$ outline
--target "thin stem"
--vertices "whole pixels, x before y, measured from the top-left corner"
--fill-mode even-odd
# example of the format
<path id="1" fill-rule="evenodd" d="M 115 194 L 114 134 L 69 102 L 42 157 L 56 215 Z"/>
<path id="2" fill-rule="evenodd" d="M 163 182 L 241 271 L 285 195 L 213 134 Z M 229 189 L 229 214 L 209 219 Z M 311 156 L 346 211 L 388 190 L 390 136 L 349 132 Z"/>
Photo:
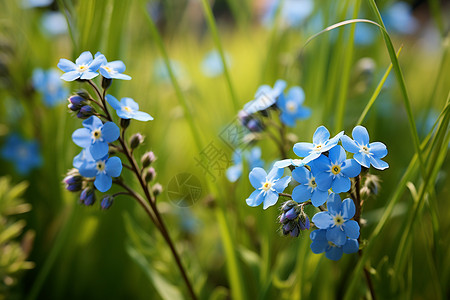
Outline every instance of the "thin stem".
<path id="1" fill-rule="evenodd" d="M 282 196 L 287 197 L 292 199 L 292 195 L 291 194 L 283 193 L 279 193 L 279 196 Z"/>

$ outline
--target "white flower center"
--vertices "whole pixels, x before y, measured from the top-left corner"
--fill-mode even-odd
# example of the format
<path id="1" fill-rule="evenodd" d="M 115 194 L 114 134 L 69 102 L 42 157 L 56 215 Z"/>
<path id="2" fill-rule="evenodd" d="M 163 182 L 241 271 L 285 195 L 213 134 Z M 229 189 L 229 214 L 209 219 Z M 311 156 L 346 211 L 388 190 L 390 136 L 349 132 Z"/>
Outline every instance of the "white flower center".
<path id="1" fill-rule="evenodd" d="M 95 129 L 97 130 L 93 130 L 92 133 L 92 139 L 95 141 L 99 140 L 100 138 L 101 140 L 102 134 L 100 129 Z"/>
<path id="2" fill-rule="evenodd" d="M 286 105 L 287 110 L 292 113 L 296 112 L 297 110 L 297 103 L 294 101 L 288 101 Z"/>
<path id="3" fill-rule="evenodd" d="M 26 147 L 19 147 L 19 149 L 17 151 L 17 155 L 22 159 L 24 159 L 28 157 L 29 155 L 28 151 Z"/>
<path id="4" fill-rule="evenodd" d="M 105 170 L 105 161 L 98 161 L 96 164 L 96 168 L 98 172 L 104 172 Z"/>
<path id="5" fill-rule="evenodd" d="M 78 66 L 77 68 L 77 72 L 82 73 L 88 70 L 88 66 L 83 64 L 83 65 Z"/>
<path id="6" fill-rule="evenodd" d="M 313 151 L 320 152 L 321 152 L 323 147 L 324 147 L 323 143 L 319 143 L 321 144 L 314 145 L 313 150 Z"/>
<path id="7" fill-rule="evenodd" d="M 370 150 L 365 144 L 364 146 L 360 146 L 360 152 L 364 153 L 368 155 L 370 154 Z"/>
<path id="8" fill-rule="evenodd" d="M 336 226 L 340 226 L 344 223 L 344 219 L 340 214 L 339 212 L 338 214 L 337 214 L 333 217 L 334 225 Z"/>
<path id="9" fill-rule="evenodd" d="M 309 180 L 308 185 L 313 191 L 317 186 L 317 184 L 315 180 L 315 177 L 311 177 Z"/>
<path id="10" fill-rule="evenodd" d="M 262 190 L 266 192 L 272 189 L 272 187 L 274 183 L 270 182 L 271 181 L 266 181 L 261 188 Z"/>

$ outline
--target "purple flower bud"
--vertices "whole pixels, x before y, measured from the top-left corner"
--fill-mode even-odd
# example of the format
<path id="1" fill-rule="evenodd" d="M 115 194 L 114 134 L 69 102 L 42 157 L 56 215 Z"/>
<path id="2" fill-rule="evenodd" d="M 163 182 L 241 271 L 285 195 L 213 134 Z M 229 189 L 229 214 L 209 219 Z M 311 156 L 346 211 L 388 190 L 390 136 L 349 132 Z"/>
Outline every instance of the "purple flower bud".
<path id="1" fill-rule="evenodd" d="M 246 127 L 252 132 L 261 132 L 263 130 L 263 126 L 261 122 L 259 120 L 255 119 L 252 119 L 247 122 Z"/>
<path id="2" fill-rule="evenodd" d="M 296 225 L 291 231 L 290 233 L 291 237 L 298 237 L 300 230 L 298 225 Z"/>
<path id="3" fill-rule="evenodd" d="M 85 99 L 86 100 L 87 100 L 91 99 L 91 97 L 87 91 L 83 89 L 81 89 L 77 91 L 76 94 L 81 97 Z"/>
<path id="4" fill-rule="evenodd" d="M 78 172 L 77 170 L 70 170 L 67 175 L 63 180 L 63 182 L 65 185 L 66 190 L 73 192 L 76 192 L 81 190 L 82 186 L 82 177 Z"/>
<path id="5" fill-rule="evenodd" d="M 86 188 L 81 192 L 80 196 L 80 200 L 84 205 L 89 206 L 93 205 L 96 199 L 94 189 L 90 188 Z"/>
<path id="6" fill-rule="evenodd" d="M 291 209 L 284 213 L 285 217 L 288 219 L 292 220 L 298 217 L 298 214 L 296 210 L 296 207 L 292 207 Z"/>
<path id="7" fill-rule="evenodd" d="M 144 136 L 143 136 L 139 133 L 135 133 L 130 139 L 130 147 L 133 149 L 137 148 L 140 144 L 142 144 L 144 140 Z"/>
<path id="8" fill-rule="evenodd" d="M 110 207 L 113 203 L 114 197 L 110 195 L 107 195 L 103 197 L 101 201 L 101 208 L 102 210 L 106 210 L 110 208 Z"/>
<path id="9" fill-rule="evenodd" d="M 309 230 L 310 228 L 310 221 L 307 215 L 306 214 L 302 214 L 299 219 L 299 222 L 300 230 Z"/>
<path id="10" fill-rule="evenodd" d="M 152 181 L 156 176 L 156 172 L 154 168 L 152 167 L 150 167 L 145 173 L 144 178 L 147 183 Z"/>
<path id="11" fill-rule="evenodd" d="M 76 111 L 80 109 L 85 105 L 86 105 L 86 100 L 82 97 L 78 95 L 74 95 L 68 98 L 69 104 L 68 106 L 71 110 Z"/>
<path id="12" fill-rule="evenodd" d="M 90 106 L 88 105 L 83 105 L 77 115 L 78 118 L 82 119 L 86 119 L 91 116 L 95 114 L 95 110 Z"/>
<path id="13" fill-rule="evenodd" d="M 155 154 L 151 151 L 147 152 L 141 157 L 141 159 L 142 167 L 145 168 L 147 167 L 156 160 Z"/>

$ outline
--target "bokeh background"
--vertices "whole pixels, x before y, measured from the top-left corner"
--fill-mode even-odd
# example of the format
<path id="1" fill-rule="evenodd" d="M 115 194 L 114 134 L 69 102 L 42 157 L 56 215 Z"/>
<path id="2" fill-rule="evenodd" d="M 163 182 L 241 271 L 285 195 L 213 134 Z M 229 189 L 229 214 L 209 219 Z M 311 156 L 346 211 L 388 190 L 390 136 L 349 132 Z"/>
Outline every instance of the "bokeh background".
<path id="1" fill-rule="evenodd" d="M 309 141 L 318 125 L 326 125 L 333 135 L 342 130 L 349 134 L 391 62 L 381 31 L 372 24 L 347 25 L 323 33 L 306 43 L 310 37 L 331 25 L 351 18 L 377 20 L 369 1 L 299 0 L 231 0 L 212 1 L 188 0 L 77 0 L 1 0 L 0 8 L 0 204 L 0 299 L 175 299 L 188 296 L 166 244 L 138 205 L 131 198 L 119 197 L 108 211 L 81 205 L 76 195 L 65 190 L 61 182 L 79 149 L 71 140 L 71 133 L 82 124 L 67 108 L 67 97 L 79 88 L 90 88 L 80 83 L 66 83 L 57 78 L 63 73 L 56 68 L 59 58 L 76 59 L 82 51 L 101 52 L 110 60 L 123 60 L 132 81 L 113 82 L 110 93 L 118 98 L 130 97 L 140 103 L 140 108 L 154 117 L 153 122 L 133 122 L 129 131 L 142 133 L 146 138 L 137 155 L 151 149 L 156 155 L 157 181 L 165 188 L 158 203 L 197 292 L 202 299 L 326 299 L 341 298 L 346 295 L 354 299 L 368 297 L 362 275 L 353 273 L 359 256 L 347 255 L 335 263 L 311 252 L 308 231 L 294 239 L 280 235 L 276 206 L 266 210 L 248 207 L 244 201 L 252 191 L 245 168 L 242 177 L 235 184 L 228 181 L 224 173 L 230 165 L 233 149 L 222 137 L 237 121 L 236 114 L 262 84 L 273 85 L 277 79 L 285 79 L 289 86 L 301 86 L 306 93 L 305 104 L 313 112 L 309 119 L 300 121 L 292 128 L 289 142 Z M 415 150 L 403 94 L 393 71 L 386 81 L 363 123 L 368 128 L 373 141 L 381 141 L 387 145 L 390 168 L 379 175 L 382 182 L 378 195 L 367 200 L 362 214 L 367 224 L 362 230 L 363 243 L 373 243 L 368 260 L 379 299 L 441 299 L 450 297 L 449 207 L 448 119 L 448 96 L 450 84 L 449 35 L 450 7 L 448 1 L 430 0 L 426 1 L 375 1 L 397 52 L 403 46 L 399 58 L 418 136 L 422 142 L 429 133 L 443 131 L 442 148 L 424 146 L 425 167 L 437 165 L 431 175 L 413 162 L 413 171 L 408 172 Z M 193 174 L 199 180 L 201 191 L 188 206 L 174 203 L 167 192 L 170 181 L 179 173 Z M 228 159 L 206 169 L 198 162 L 207 146 L 213 146 Z M 280 157 L 277 146 L 267 138 L 257 141 L 267 165 Z M 212 30 L 205 13 L 205 2 L 211 8 L 217 32 Z M 415 197 L 428 174 L 425 197 Z M 167 53 L 174 76 L 170 77 L 161 44 Z M 226 73 L 218 51 L 220 45 L 225 55 Z M 373 232 L 383 217 L 387 218 L 374 237 Z M 412 228 L 404 241 L 401 236 L 410 223 Z M 351 282 L 359 284 L 350 294 L 346 294 Z M 419 202 L 422 209 L 412 216 Z M 392 203 L 392 210 L 386 215 L 386 208 Z"/>

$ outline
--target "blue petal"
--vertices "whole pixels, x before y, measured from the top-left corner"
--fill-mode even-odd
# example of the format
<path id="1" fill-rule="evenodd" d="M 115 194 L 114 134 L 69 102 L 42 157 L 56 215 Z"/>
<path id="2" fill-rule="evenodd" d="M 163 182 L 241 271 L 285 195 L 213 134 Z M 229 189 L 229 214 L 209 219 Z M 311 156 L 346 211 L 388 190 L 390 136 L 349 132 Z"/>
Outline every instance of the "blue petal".
<path id="1" fill-rule="evenodd" d="M 106 63 L 106 59 L 104 55 L 98 55 L 98 56 L 94 58 L 94 59 L 90 64 L 89 66 L 89 70 L 93 72 L 97 71 L 100 67 L 102 65 Z"/>
<path id="2" fill-rule="evenodd" d="M 279 161 L 275 162 L 273 166 L 279 168 L 284 168 L 289 166 L 292 165 L 292 160 L 290 159 L 286 159 Z"/>
<path id="3" fill-rule="evenodd" d="M 353 139 L 361 146 L 366 145 L 369 143 L 369 136 L 366 128 L 362 126 L 358 125 L 353 129 L 352 134 Z"/>
<path id="4" fill-rule="evenodd" d="M 343 253 L 343 249 L 339 247 L 331 247 L 325 254 L 326 257 L 331 260 L 336 261 L 340 259 L 342 257 Z"/>
<path id="5" fill-rule="evenodd" d="M 255 190 L 246 200 L 247 205 L 254 207 L 259 205 L 263 202 L 264 198 L 264 191 L 260 190 Z"/>
<path id="6" fill-rule="evenodd" d="M 360 165 L 366 167 L 366 168 L 370 168 L 370 156 L 367 155 L 367 154 L 360 152 L 356 153 L 355 153 L 353 157 Z"/>
<path id="7" fill-rule="evenodd" d="M 299 105 L 300 106 L 304 102 L 305 94 L 302 88 L 297 86 L 293 86 L 295 87 L 290 88 L 288 92 L 287 93 L 287 98 L 296 100 L 296 101 Z"/>
<path id="8" fill-rule="evenodd" d="M 272 167 L 272 168 L 267 176 L 267 179 L 271 181 L 275 180 L 273 179 L 279 179 L 282 175 L 283 177 L 284 169 L 282 168 Z"/>
<path id="9" fill-rule="evenodd" d="M 292 172 L 292 176 L 296 182 L 303 184 L 308 184 L 309 180 L 310 176 L 311 178 L 311 174 L 310 172 L 307 168 L 303 167 L 296 167 Z"/>
<path id="10" fill-rule="evenodd" d="M 75 63 L 78 65 L 88 64 L 93 60 L 93 56 L 92 56 L 91 52 L 87 51 L 85 51 L 76 59 Z"/>
<path id="11" fill-rule="evenodd" d="M 226 170 L 226 175 L 227 179 L 231 182 L 235 182 L 239 179 L 242 174 L 242 164 L 239 164 L 231 166 Z"/>
<path id="12" fill-rule="evenodd" d="M 271 206 L 275 205 L 277 203 L 279 196 L 277 192 L 272 191 L 268 191 L 264 200 L 263 208 L 264 210 Z"/>
<path id="13" fill-rule="evenodd" d="M 84 71 L 80 77 L 80 79 L 87 80 L 93 79 L 94 78 L 98 76 L 100 74 L 92 71 L 85 71 L 85 73 Z"/>
<path id="14" fill-rule="evenodd" d="M 359 248 L 359 245 L 357 240 L 355 239 L 348 239 L 346 243 L 344 244 L 343 249 L 342 247 L 344 253 L 349 254 L 358 252 Z"/>
<path id="15" fill-rule="evenodd" d="M 292 199 L 297 202 L 299 203 L 304 202 L 310 199 L 311 199 L 311 192 L 306 185 L 297 185 L 293 190 L 292 195 Z"/>
<path id="16" fill-rule="evenodd" d="M 325 171 L 326 172 L 321 172 L 316 175 L 315 180 L 316 178 L 316 183 L 319 189 L 326 191 L 331 188 L 332 183 L 333 179 L 329 172 Z"/>
<path id="17" fill-rule="evenodd" d="M 388 163 L 385 162 L 378 158 L 372 157 L 370 159 L 373 167 L 379 170 L 383 170 L 389 167 Z"/>
<path id="18" fill-rule="evenodd" d="M 342 176 L 336 176 L 332 183 L 331 187 L 334 193 L 340 193 L 349 191 L 351 187 L 351 182 L 349 178 Z"/>
<path id="19" fill-rule="evenodd" d="M 122 61 L 118 60 L 107 63 L 107 66 L 115 70 L 120 73 L 122 73 L 126 70 L 126 66 L 125 65 Z"/>
<path id="20" fill-rule="evenodd" d="M 73 62 L 63 58 L 61 58 L 57 66 L 60 69 L 64 72 L 66 72 L 75 71 L 77 67 Z"/>
<path id="21" fill-rule="evenodd" d="M 346 235 L 340 226 L 334 226 L 334 227 L 327 229 L 327 231 L 326 235 L 328 240 L 338 246 L 340 246 L 344 245 L 347 239 Z"/>
<path id="22" fill-rule="evenodd" d="M 331 227 L 334 224 L 332 216 L 327 212 L 319 212 L 313 216 L 312 221 L 316 227 L 320 228 L 321 229 L 327 229 Z"/>
<path id="23" fill-rule="evenodd" d="M 60 78 L 64 80 L 70 82 L 68 81 L 72 81 L 79 78 L 80 77 L 80 73 L 76 71 L 69 71 L 71 72 L 64 73 Z"/>
<path id="24" fill-rule="evenodd" d="M 356 209 L 353 200 L 349 198 L 347 198 L 342 201 L 342 214 L 343 218 L 347 220 L 352 218 L 355 214 Z"/>
<path id="25" fill-rule="evenodd" d="M 122 165 L 121 161 L 119 157 L 111 157 L 106 161 L 105 168 L 106 174 L 112 177 L 116 177 L 120 176 L 122 169 Z"/>
<path id="26" fill-rule="evenodd" d="M 329 212 L 333 215 L 335 215 L 341 212 L 342 203 L 341 199 L 339 195 L 334 193 L 332 193 L 328 196 L 327 201 L 327 208 Z"/>
<path id="27" fill-rule="evenodd" d="M 92 178 L 90 177 L 95 177 L 97 173 L 96 165 L 95 161 L 90 161 L 82 164 L 83 165 L 79 168 L 79 172 L 83 177 Z"/>
<path id="28" fill-rule="evenodd" d="M 111 188 L 112 184 L 112 178 L 109 176 L 103 173 L 97 175 L 95 180 L 94 183 L 95 187 L 101 192 L 105 192 L 109 190 Z"/>
<path id="29" fill-rule="evenodd" d="M 296 122 L 295 116 L 288 114 L 290 113 L 283 112 L 280 117 L 280 120 L 286 125 L 290 127 L 294 127 L 295 125 L 295 120 Z"/>
<path id="30" fill-rule="evenodd" d="M 309 164 L 311 168 L 311 171 L 313 174 L 317 174 L 321 172 L 329 171 L 331 167 L 331 163 L 329 158 L 324 155 L 321 155 L 311 163 Z"/>
<path id="31" fill-rule="evenodd" d="M 91 132 L 89 129 L 85 128 L 79 128 L 81 129 L 77 129 L 72 135 L 72 139 L 75 144 L 81 147 L 86 148 L 90 147 L 92 139 Z"/>
<path id="32" fill-rule="evenodd" d="M 121 101 L 122 104 L 129 107 L 130 108 L 135 111 L 139 110 L 139 106 L 137 102 L 135 102 L 132 98 L 124 97 L 126 98 L 122 98 Z"/>
<path id="33" fill-rule="evenodd" d="M 345 176 L 350 177 L 355 177 L 359 175 L 361 171 L 361 165 L 354 159 L 348 159 L 346 160 L 345 160 L 341 167 L 341 171 Z"/>
<path id="34" fill-rule="evenodd" d="M 320 230 L 315 230 L 311 232 L 310 237 L 312 241 L 312 243 L 310 247 L 313 253 L 318 254 L 326 251 L 329 245 L 327 240 L 326 239 L 326 231 L 324 230 L 318 229 Z"/>
<path id="35" fill-rule="evenodd" d="M 104 158 L 108 153 L 109 147 L 107 143 L 105 142 L 103 142 L 97 141 L 89 147 L 89 150 L 92 156 L 95 160 L 98 160 Z"/>
<path id="36" fill-rule="evenodd" d="M 108 94 L 107 96 L 106 94 L 106 99 L 109 104 L 110 104 L 112 108 L 116 110 L 120 110 L 122 108 L 123 104 L 122 104 L 113 96 Z"/>
<path id="37" fill-rule="evenodd" d="M 329 131 L 328 130 L 325 126 L 321 126 L 317 128 L 313 136 L 313 142 L 314 144 L 318 144 L 323 143 L 329 139 L 330 135 Z"/>
<path id="38" fill-rule="evenodd" d="M 352 239 L 356 239 L 359 237 L 360 233 L 360 227 L 356 221 L 352 220 L 347 220 L 349 221 L 344 222 L 343 226 L 345 234 L 350 238 Z"/>
<path id="39" fill-rule="evenodd" d="M 264 169 L 257 167 L 252 170 L 249 175 L 249 179 L 252 186 L 256 189 L 258 189 L 262 187 L 266 180 L 267 174 Z"/>
<path id="40" fill-rule="evenodd" d="M 97 117 L 96 116 L 92 116 L 90 117 L 82 122 L 82 123 L 84 127 L 89 129 L 92 131 L 97 129 L 103 126 L 103 122 Z"/>
<path id="41" fill-rule="evenodd" d="M 345 151 L 342 146 L 338 145 L 335 146 L 329 150 L 329 158 L 332 163 L 336 163 L 340 164 L 341 163 L 346 159 L 346 155 Z"/>
<path id="42" fill-rule="evenodd" d="M 327 244 L 328 247 L 328 240 L 326 238 L 326 230 L 320 229 L 316 229 L 310 233 L 310 239 L 313 241 L 325 241 Z"/>
<path id="43" fill-rule="evenodd" d="M 356 142 L 346 135 L 343 135 L 340 139 L 343 147 L 344 147 L 345 150 L 351 153 L 358 153 L 360 149 L 357 145 Z"/>
<path id="44" fill-rule="evenodd" d="M 374 142 L 369 144 L 370 153 L 374 154 L 372 155 L 378 158 L 382 158 L 386 156 L 388 152 L 386 147 L 383 143 L 379 142 Z"/>
<path id="45" fill-rule="evenodd" d="M 124 74 L 118 73 L 111 76 L 111 77 L 115 79 L 127 80 L 131 80 L 132 78 L 131 76 Z"/>
<path id="46" fill-rule="evenodd" d="M 311 201 L 313 205 L 313 206 L 318 207 L 326 202 L 328 196 L 328 192 L 327 191 L 323 191 L 317 188 L 313 191 L 311 198 Z"/>
<path id="47" fill-rule="evenodd" d="M 274 188 L 277 193 L 282 193 L 286 188 L 290 182 L 291 181 L 291 177 L 290 176 L 286 176 L 286 177 L 280 179 L 276 181 L 274 185 L 273 186 L 273 190 Z"/>
<path id="48" fill-rule="evenodd" d="M 332 148 L 337 145 L 341 137 L 343 136 L 344 132 L 345 131 L 342 131 L 339 133 L 334 137 L 327 141 L 326 145 L 322 148 L 322 152 L 330 150 Z"/>
<path id="49" fill-rule="evenodd" d="M 301 142 L 300 143 L 296 143 L 293 148 L 294 153 L 298 156 L 300 157 L 304 157 L 308 156 L 313 149 L 313 144 L 309 143 Z"/>
<path id="50" fill-rule="evenodd" d="M 118 126 L 115 123 L 111 122 L 107 122 L 102 126 L 101 130 L 102 136 L 106 142 L 110 143 L 113 142 L 119 138 L 120 134 L 120 130 Z"/>
<path id="51" fill-rule="evenodd" d="M 134 113 L 132 118 L 139 121 L 148 121 L 153 120 L 153 117 L 147 113 L 139 111 L 134 112 Z"/>

